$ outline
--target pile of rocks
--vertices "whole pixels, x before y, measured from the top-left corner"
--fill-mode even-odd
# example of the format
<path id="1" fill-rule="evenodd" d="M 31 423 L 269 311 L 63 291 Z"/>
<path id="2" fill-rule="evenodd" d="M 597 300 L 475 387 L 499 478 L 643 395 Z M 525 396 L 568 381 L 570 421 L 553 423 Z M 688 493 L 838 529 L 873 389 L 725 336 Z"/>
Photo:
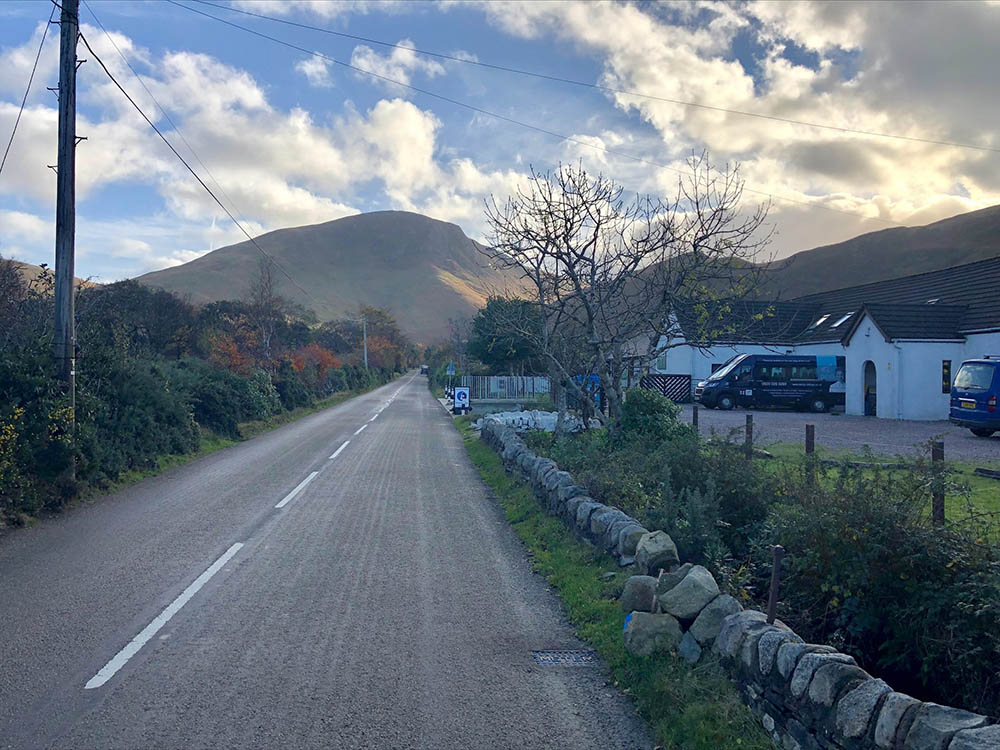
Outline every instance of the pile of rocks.
<path id="1" fill-rule="evenodd" d="M 627 581 L 620 599 L 621 606 L 626 615 L 624 631 L 625 646 L 631 652 L 640 655 L 650 655 L 657 652 L 675 650 L 689 663 L 697 663 L 704 651 L 713 645 L 726 617 L 743 610 L 741 604 L 730 595 L 722 593 L 710 572 L 702 566 L 687 563 L 677 568 L 675 546 L 674 561 L 667 569 L 658 564 L 659 575 L 635 575 Z M 645 555 L 644 545 L 650 542 L 673 545 L 672 539 L 663 532 L 654 532 L 663 538 L 641 540 L 637 560 Z M 647 573 L 656 571 L 647 566 Z"/>
<path id="2" fill-rule="evenodd" d="M 513 428 L 518 432 L 524 432 L 532 430 L 538 430 L 554 432 L 558 416 L 557 412 L 531 410 L 527 411 L 499 412 L 490 414 L 474 423 L 473 428 L 481 430 L 487 420 L 493 420 Z M 567 415 L 566 419 L 567 431 L 572 432 L 577 432 L 583 429 L 583 421 L 578 417 L 571 415 Z M 600 422 L 593 418 L 590 425 L 592 429 L 600 428 Z"/>
<path id="3" fill-rule="evenodd" d="M 768 625 L 764 613 L 744 608 L 732 597 L 721 592 L 710 572 L 700 565 L 680 564 L 676 545 L 663 531 L 650 532 L 621 510 L 595 501 L 551 460 L 534 454 L 517 434 L 516 429 L 491 415 L 482 421 L 481 437 L 499 453 L 507 470 L 522 475 L 551 514 L 559 516 L 585 540 L 608 551 L 623 566 L 635 566 L 637 574 L 627 580 L 619 601 L 625 614 L 624 640 L 627 650 L 642 656 L 675 651 L 689 663 L 696 663 L 711 647 L 738 684 L 742 696 L 774 740 L 785 750 L 1000 750 L 1000 726 L 986 717 L 963 710 L 920 701 L 895 691 L 860 668 L 851 657 L 828 646 L 808 644 L 780 621 Z"/>

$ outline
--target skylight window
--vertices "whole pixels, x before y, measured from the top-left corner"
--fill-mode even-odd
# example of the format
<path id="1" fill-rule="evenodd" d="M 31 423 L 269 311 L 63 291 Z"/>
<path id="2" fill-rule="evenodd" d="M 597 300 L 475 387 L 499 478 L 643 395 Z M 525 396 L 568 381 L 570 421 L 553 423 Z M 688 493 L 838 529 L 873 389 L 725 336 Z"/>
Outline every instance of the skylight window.
<path id="1" fill-rule="evenodd" d="M 851 311 L 839 318 L 836 322 L 831 325 L 831 328 L 836 328 L 838 327 L 848 320 L 855 314 L 854 311 Z"/>
<path id="2" fill-rule="evenodd" d="M 824 323 L 830 316 L 829 314 L 825 314 L 815 321 L 807 330 L 812 330 L 818 327 Z"/>

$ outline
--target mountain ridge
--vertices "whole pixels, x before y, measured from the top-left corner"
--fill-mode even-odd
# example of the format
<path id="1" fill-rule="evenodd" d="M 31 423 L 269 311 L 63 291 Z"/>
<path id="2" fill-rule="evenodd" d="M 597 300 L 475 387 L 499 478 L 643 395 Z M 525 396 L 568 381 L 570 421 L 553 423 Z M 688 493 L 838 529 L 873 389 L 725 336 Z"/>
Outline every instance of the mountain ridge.
<path id="1" fill-rule="evenodd" d="M 354 314 L 362 304 L 391 309 L 403 329 L 418 342 L 428 343 L 448 335 L 448 319 L 471 317 L 490 293 L 506 288 L 521 288 L 513 274 L 490 266 L 479 245 L 454 224 L 405 211 L 377 211 L 305 226 L 274 230 L 254 239 L 296 283 L 292 284 L 278 270 L 279 294 L 314 311 L 321 321 Z M 248 241 L 217 249 L 185 264 L 138 276 L 139 282 L 179 293 L 198 303 L 242 297 L 257 269 L 260 250 Z"/>

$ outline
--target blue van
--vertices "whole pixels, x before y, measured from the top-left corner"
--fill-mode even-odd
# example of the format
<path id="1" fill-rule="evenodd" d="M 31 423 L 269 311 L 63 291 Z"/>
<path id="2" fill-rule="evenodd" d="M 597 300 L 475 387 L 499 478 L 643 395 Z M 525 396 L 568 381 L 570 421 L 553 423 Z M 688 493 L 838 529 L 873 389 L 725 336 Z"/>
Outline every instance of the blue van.
<path id="1" fill-rule="evenodd" d="M 988 355 L 981 359 L 968 360 L 963 362 L 952 384 L 949 421 L 962 427 L 969 428 L 975 436 L 988 437 L 1000 429 L 1000 411 L 997 407 L 1000 393 L 1000 357 Z"/>
<path id="2" fill-rule="evenodd" d="M 695 390 L 695 400 L 708 407 L 729 410 L 736 406 L 761 408 L 782 407 L 820 412 L 845 404 L 845 358 L 841 356 L 809 356 L 740 354 L 731 359 L 707 379 L 698 383 Z"/>

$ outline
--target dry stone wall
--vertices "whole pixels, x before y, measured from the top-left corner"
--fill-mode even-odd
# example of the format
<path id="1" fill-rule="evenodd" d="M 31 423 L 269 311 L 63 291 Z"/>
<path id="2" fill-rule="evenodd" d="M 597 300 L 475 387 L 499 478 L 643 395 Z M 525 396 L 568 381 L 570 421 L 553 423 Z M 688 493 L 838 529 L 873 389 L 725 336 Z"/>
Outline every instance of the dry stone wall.
<path id="1" fill-rule="evenodd" d="M 1000 750 L 1000 725 L 985 717 L 955 708 L 920 701 L 900 693 L 860 668 L 851 657 L 828 646 L 808 644 L 779 620 L 770 625 L 761 611 L 743 608 L 735 598 L 721 592 L 711 573 L 700 565 L 680 564 L 676 545 L 664 531 L 651 532 L 621 510 L 594 500 L 550 459 L 534 455 L 510 424 L 487 417 L 481 424 L 481 438 L 499 453 L 506 469 L 527 481 L 550 514 L 558 516 L 581 538 L 609 553 L 623 567 L 634 567 L 636 574 L 626 582 L 620 600 L 625 617 L 624 644 L 633 653 L 646 656 L 673 650 L 691 664 L 698 662 L 708 650 L 713 650 L 738 685 L 742 697 L 779 746 L 791 750 Z"/>

